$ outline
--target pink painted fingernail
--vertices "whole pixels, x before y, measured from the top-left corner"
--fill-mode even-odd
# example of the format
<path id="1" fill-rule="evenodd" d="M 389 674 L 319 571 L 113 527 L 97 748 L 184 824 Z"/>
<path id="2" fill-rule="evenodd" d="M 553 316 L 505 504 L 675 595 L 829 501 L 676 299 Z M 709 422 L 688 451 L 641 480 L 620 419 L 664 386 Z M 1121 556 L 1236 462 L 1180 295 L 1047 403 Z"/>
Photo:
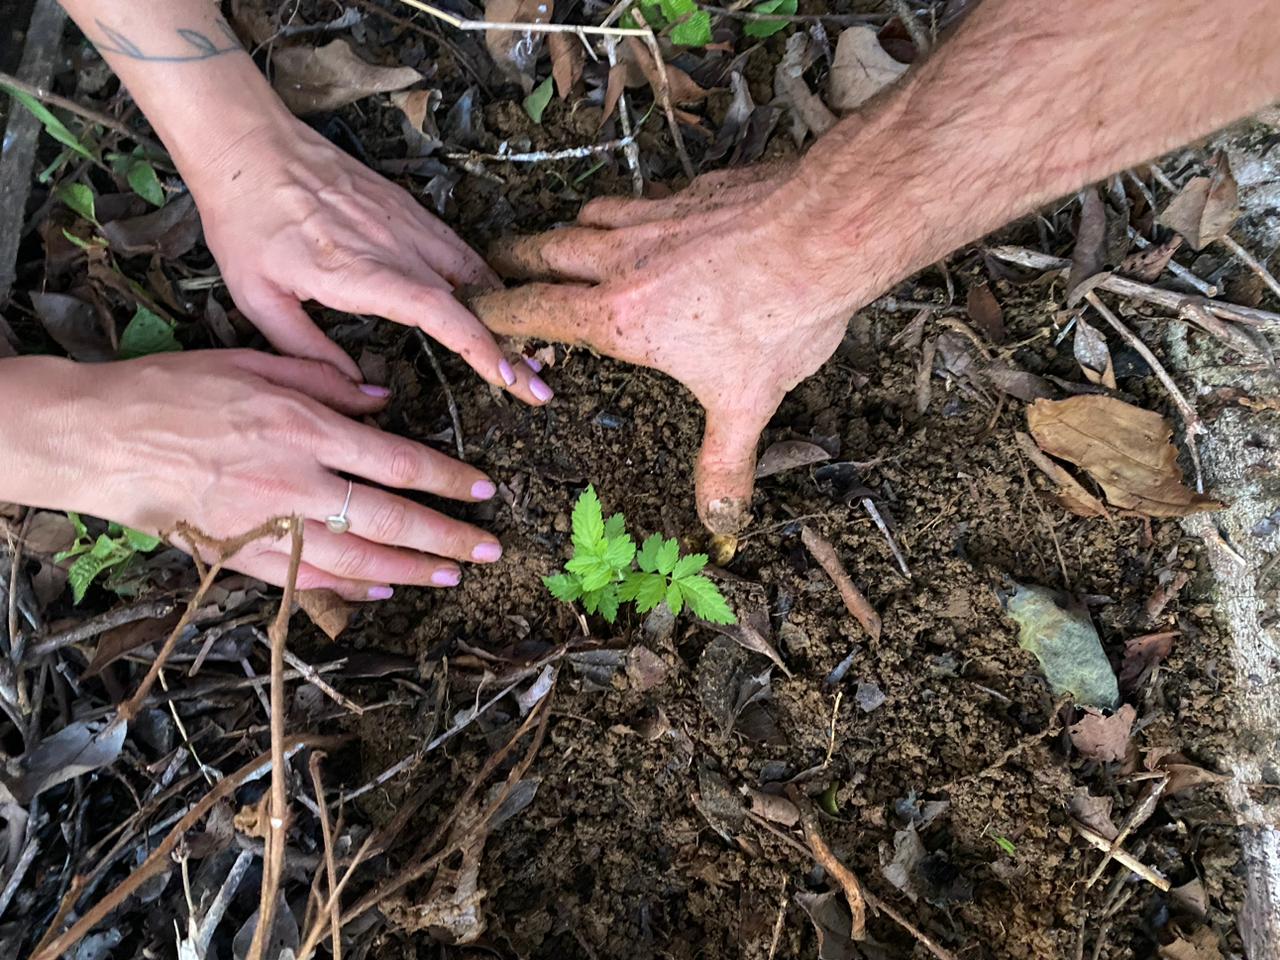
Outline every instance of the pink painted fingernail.
<path id="1" fill-rule="evenodd" d="M 542 362 L 532 357 L 526 357 L 525 362 L 530 368 L 536 372 L 540 372 L 543 367 Z"/>
<path id="2" fill-rule="evenodd" d="M 502 555 L 502 548 L 500 544 L 496 542 L 482 542 L 473 549 L 472 556 L 474 560 L 481 562 L 496 562 Z"/>
<path id="3" fill-rule="evenodd" d="M 371 384 L 361 384 L 358 389 L 363 393 L 371 397 L 382 399 L 386 398 L 390 396 L 390 391 L 388 388 Z"/>
<path id="4" fill-rule="evenodd" d="M 487 479 L 475 482 L 471 488 L 471 495 L 474 499 L 481 500 L 488 500 L 496 494 L 496 485 Z"/>
<path id="5" fill-rule="evenodd" d="M 499 371 L 503 381 L 509 386 L 516 384 L 516 376 L 509 362 L 504 358 L 499 365 Z"/>
<path id="6" fill-rule="evenodd" d="M 369 587 L 367 594 L 368 599 L 377 601 L 390 599 L 394 595 L 394 591 L 392 587 L 384 585 Z"/>
<path id="7" fill-rule="evenodd" d="M 461 573 L 459 569 L 455 568 L 442 568 L 433 572 L 431 576 L 431 582 L 437 586 L 450 587 L 458 585 L 461 578 Z"/>
<path id="8" fill-rule="evenodd" d="M 535 376 L 530 381 L 530 389 L 535 398 L 542 402 L 547 402 L 555 395 L 549 386 L 539 378 Z"/>

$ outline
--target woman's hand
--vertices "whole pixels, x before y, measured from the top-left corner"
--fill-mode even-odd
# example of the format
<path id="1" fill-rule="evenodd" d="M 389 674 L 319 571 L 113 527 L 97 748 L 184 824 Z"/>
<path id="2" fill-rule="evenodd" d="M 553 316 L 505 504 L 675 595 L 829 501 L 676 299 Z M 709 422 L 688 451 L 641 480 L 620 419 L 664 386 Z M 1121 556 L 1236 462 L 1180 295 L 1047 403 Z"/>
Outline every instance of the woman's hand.
<path id="1" fill-rule="evenodd" d="M 207 159 L 189 179 L 202 218 L 206 241 L 238 306 L 281 353 L 326 361 L 353 378 L 361 376 L 353 360 L 319 330 L 300 305 L 308 299 L 347 313 L 375 315 L 418 328 L 461 356 L 486 381 L 536 405 L 547 402 L 553 393 L 525 362 L 508 359 L 490 332 L 452 295 L 457 287 L 497 285 L 497 278 L 480 257 L 408 193 L 348 156 L 288 113 L 276 101 L 264 121 L 216 157 Z"/>
<path id="2" fill-rule="evenodd" d="M 97 366 L 30 356 L 0 362 L 0 403 L 23 414 L 0 425 L 0 458 L 7 464 L 0 479 L 0 499 L 103 517 L 155 535 L 171 535 L 182 520 L 213 538 L 237 537 L 273 517 L 299 515 L 306 519 L 299 588 L 330 588 L 351 599 L 386 599 L 393 584 L 453 586 L 461 579 L 458 562 L 494 562 L 502 555 L 501 545 L 491 535 L 378 487 L 426 492 L 461 501 L 484 501 L 496 492 L 485 474 L 430 449 L 353 420 L 383 407 L 387 391 L 354 383 L 328 364 L 243 350 L 219 350 L 161 355 Z M 258 541 L 243 549 L 228 566 L 276 585 L 283 585 L 288 567 L 288 541 Z M 341 511 L 349 488 L 346 476 L 355 481 L 347 511 L 350 531 L 335 535 L 323 521 Z M 180 538 L 170 538 L 175 546 L 190 549 Z"/>

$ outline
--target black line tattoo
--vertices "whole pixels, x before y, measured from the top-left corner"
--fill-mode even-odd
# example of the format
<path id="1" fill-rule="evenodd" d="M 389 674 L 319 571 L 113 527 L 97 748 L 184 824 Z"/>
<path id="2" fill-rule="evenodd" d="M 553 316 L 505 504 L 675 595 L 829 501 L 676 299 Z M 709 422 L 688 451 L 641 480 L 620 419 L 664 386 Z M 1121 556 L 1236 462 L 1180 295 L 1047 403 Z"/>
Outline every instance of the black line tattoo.
<path id="1" fill-rule="evenodd" d="M 215 22 L 216 28 L 227 42 L 226 46 L 219 46 L 217 40 L 198 30 L 178 28 L 175 34 L 191 47 L 191 52 L 182 54 L 162 55 L 148 53 L 119 31 L 107 25 L 100 20 L 95 21 L 107 42 L 98 41 L 96 45 L 101 52 L 116 54 L 140 61 L 177 63 L 200 61 L 243 50 L 230 26 L 220 16 Z"/>

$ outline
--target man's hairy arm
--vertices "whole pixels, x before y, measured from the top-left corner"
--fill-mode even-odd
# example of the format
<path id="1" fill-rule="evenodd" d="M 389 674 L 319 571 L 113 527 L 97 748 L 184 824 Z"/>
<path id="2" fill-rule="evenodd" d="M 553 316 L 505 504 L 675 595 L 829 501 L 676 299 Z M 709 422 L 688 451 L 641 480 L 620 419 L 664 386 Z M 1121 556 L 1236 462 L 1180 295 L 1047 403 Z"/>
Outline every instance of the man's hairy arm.
<path id="1" fill-rule="evenodd" d="M 508 242 L 494 253 L 494 265 L 510 276 L 546 281 L 486 296 L 474 306 L 494 331 L 586 343 L 603 353 L 663 370 L 686 385 L 706 409 L 708 423 L 696 470 L 698 512 L 709 529 L 731 534 L 748 521 L 757 438 L 788 390 L 817 369 L 838 346 L 850 314 L 893 283 L 1002 224 L 1076 188 L 1210 132 L 1280 97 L 1280 0 L 1168 0 L 1135 4 L 1128 0 L 983 0 L 941 48 L 895 87 L 834 128 L 794 167 L 780 172 L 745 170 L 699 178 L 688 191 L 662 201 L 596 200 L 584 207 L 577 227 Z"/>

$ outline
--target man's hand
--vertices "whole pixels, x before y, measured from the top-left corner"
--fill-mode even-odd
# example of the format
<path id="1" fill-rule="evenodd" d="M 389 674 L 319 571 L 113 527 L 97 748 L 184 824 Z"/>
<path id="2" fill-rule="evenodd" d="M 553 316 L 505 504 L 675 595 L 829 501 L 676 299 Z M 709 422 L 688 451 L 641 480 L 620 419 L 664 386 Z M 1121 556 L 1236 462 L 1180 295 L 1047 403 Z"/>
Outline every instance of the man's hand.
<path id="1" fill-rule="evenodd" d="M 494 263 L 511 277 L 560 281 L 486 295 L 474 303 L 479 316 L 494 330 L 587 344 L 603 353 L 663 370 L 688 386 L 707 410 L 707 429 L 696 473 L 699 514 L 714 533 L 735 533 L 748 519 L 756 439 L 786 392 L 833 353 L 851 312 L 898 280 L 1043 203 L 1193 139 L 1280 98 L 1279 0 L 1234 0 L 1216 5 L 1190 0 L 1134 5 L 1126 0 L 1066 0 L 1057 4 L 983 0 L 932 55 L 897 86 L 830 130 L 792 171 L 707 181 L 672 199 L 658 202 L 596 201 L 586 207 L 578 226 L 511 243 L 497 252 Z"/>
<path id="2" fill-rule="evenodd" d="M 240 141 L 193 185 L 208 245 L 238 306 L 281 353 L 327 361 L 354 379 L 361 377 L 355 362 L 317 328 L 300 305 L 308 299 L 347 313 L 377 315 L 421 330 L 458 354 L 485 380 L 535 405 L 547 402 L 553 393 L 525 362 L 509 360 L 487 329 L 452 295 L 456 287 L 496 285 L 498 279 L 477 254 L 409 194 L 340 151 L 301 122 L 278 112 L 271 121 Z"/>
<path id="3" fill-rule="evenodd" d="M 780 242 L 784 222 L 775 205 L 786 202 L 789 171 L 764 168 L 702 177 L 683 193 L 664 201 L 595 200 L 585 207 L 576 226 L 504 244 L 490 254 L 494 267 L 511 278 L 553 281 L 482 295 L 472 306 L 495 332 L 583 344 L 604 354 L 663 371 L 686 385 L 706 410 L 706 427 L 695 475 L 699 516 L 714 533 L 735 534 L 749 519 L 757 439 L 788 390 L 818 369 L 841 341 L 849 311 L 846 300 L 824 284 L 822 273 Z"/>
<path id="4" fill-rule="evenodd" d="M 182 520 L 215 539 L 237 536 L 276 516 L 300 515 L 306 519 L 299 588 L 330 588 L 353 600 L 386 599 L 393 583 L 452 587 L 461 579 L 458 561 L 487 563 L 500 559 L 502 546 L 491 535 L 379 488 L 390 487 L 472 502 L 492 497 L 496 487 L 484 474 L 431 449 L 382 432 L 351 418 L 381 409 L 386 397 L 369 394 L 328 364 L 243 350 L 219 350 L 160 355 L 118 363 L 91 365 L 33 356 L 0 361 L 0 402 L 24 415 L 0 426 L 0 444 L 8 465 L 0 478 L 0 499 L 104 517 L 155 535 L 172 534 Z M 246 547 L 228 566 L 280 586 L 288 567 L 288 543 L 260 541 Z M 329 532 L 323 519 L 341 512 L 348 490 L 347 476 L 355 481 L 347 511 L 350 529 L 345 535 Z M 189 549 L 179 536 L 173 545 Z"/>

